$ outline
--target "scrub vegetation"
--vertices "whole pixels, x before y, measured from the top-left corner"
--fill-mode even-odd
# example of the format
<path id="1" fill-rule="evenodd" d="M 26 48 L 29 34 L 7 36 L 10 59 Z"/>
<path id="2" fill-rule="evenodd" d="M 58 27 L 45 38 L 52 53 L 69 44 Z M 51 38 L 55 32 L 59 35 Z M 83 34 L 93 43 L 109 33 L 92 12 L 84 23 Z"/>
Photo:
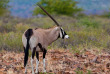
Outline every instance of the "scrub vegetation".
<path id="1" fill-rule="evenodd" d="M 98 16 L 91 16 L 75 17 L 71 17 L 63 15 L 61 16 L 55 16 L 54 14 L 54 17 L 62 26 L 68 34 L 70 37 L 71 38 L 67 40 L 57 39 L 59 40 L 55 42 L 48 48 L 64 48 L 72 50 L 75 52 L 79 53 L 82 51 L 80 50 L 87 49 L 98 48 L 100 50 L 104 49 L 109 50 L 110 48 L 110 27 L 109 22 L 110 24 L 110 20 L 109 18 L 105 18 Z M 26 29 L 31 28 L 48 28 L 54 26 L 55 24 L 49 17 L 45 16 L 44 17 L 36 18 L 24 19 L 11 17 L 2 19 L 1 17 L 0 22 L 0 49 L 19 51 L 23 51 L 21 39 L 23 33 Z"/>

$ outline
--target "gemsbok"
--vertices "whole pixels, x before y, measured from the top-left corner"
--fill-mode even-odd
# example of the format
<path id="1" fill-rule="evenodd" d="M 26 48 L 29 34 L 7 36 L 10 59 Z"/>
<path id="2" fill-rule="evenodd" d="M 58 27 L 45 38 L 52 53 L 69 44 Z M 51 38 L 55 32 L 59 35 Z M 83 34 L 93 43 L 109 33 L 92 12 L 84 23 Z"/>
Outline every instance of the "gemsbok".
<path id="1" fill-rule="evenodd" d="M 53 42 L 59 38 L 65 39 L 69 38 L 69 37 L 63 29 L 61 26 L 60 28 L 60 26 L 54 18 L 49 14 L 48 13 L 45 9 L 38 4 L 38 5 L 51 19 L 55 22 L 57 26 L 47 29 L 35 28 L 37 29 L 30 29 L 26 30 L 22 36 L 22 40 L 24 48 L 25 55 L 24 56 L 24 61 L 25 73 L 27 73 L 27 65 L 29 52 L 29 48 L 30 48 L 32 52 L 31 59 L 32 73 L 33 74 L 34 74 L 33 61 L 35 54 L 36 52 L 36 69 L 35 73 L 38 73 L 39 57 L 39 52 L 43 52 L 43 71 L 46 72 L 45 65 L 45 58 L 47 51 L 47 49 L 48 45 L 49 45 Z"/>

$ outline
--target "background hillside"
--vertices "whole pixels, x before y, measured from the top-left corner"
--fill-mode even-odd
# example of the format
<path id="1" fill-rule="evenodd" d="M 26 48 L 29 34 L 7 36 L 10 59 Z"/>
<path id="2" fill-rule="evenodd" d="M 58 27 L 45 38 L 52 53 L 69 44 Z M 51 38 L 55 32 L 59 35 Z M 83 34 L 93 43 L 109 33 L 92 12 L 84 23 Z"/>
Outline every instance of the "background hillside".
<path id="1" fill-rule="evenodd" d="M 86 14 L 101 14 L 105 11 L 108 11 L 110 7 L 110 0 L 74 0 L 78 2 L 78 7 L 80 7 L 84 9 L 83 13 L 84 12 Z M 13 6 L 10 8 L 12 16 L 13 14 L 13 16 L 26 17 L 24 18 L 29 17 L 33 16 L 32 15 L 32 10 L 34 10 L 34 4 L 39 1 L 41 0 L 31 0 L 31 3 L 30 0 L 10 0 L 10 1 L 9 5 Z"/>

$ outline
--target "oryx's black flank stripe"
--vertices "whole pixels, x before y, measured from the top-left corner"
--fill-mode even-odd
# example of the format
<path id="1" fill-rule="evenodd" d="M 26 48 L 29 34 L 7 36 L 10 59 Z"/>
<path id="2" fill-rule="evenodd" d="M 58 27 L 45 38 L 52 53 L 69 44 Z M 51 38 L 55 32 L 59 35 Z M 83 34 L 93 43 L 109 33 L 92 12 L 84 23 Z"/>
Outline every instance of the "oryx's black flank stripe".
<path id="1" fill-rule="evenodd" d="M 44 51 L 44 49 L 41 44 L 42 43 L 38 43 L 39 48 L 43 51 Z"/>
<path id="2" fill-rule="evenodd" d="M 30 46 L 29 43 L 30 38 L 33 34 L 33 30 L 32 29 L 28 29 L 25 33 L 25 37 L 27 38 L 27 44 L 25 50 L 24 63 L 24 68 L 26 66 L 28 59 L 29 51 L 28 51 Z"/>
<path id="3" fill-rule="evenodd" d="M 46 49 L 42 47 L 41 43 L 38 43 L 39 48 L 43 51 L 43 59 L 44 59 L 47 52 L 47 50 Z"/>

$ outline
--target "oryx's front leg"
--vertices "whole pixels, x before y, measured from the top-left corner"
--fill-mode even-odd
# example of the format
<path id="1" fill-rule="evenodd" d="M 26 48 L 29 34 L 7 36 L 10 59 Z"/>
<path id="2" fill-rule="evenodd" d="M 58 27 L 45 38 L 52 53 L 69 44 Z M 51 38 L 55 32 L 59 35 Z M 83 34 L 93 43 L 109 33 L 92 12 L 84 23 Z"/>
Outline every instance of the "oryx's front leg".
<path id="1" fill-rule="evenodd" d="M 36 72 L 34 73 L 38 73 L 38 69 L 39 61 L 39 52 L 36 51 Z"/>
<path id="2" fill-rule="evenodd" d="M 46 72 L 45 63 L 45 58 L 47 51 L 44 47 L 43 54 L 43 71 Z"/>
<path id="3" fill-rule="evenodd" d="M 32 70 L 32 74 L 34 74 L 34 72 L 33 61 L 35 55 L 36 47 L 34 47 L 32 51 L 31 62 Z"/>

